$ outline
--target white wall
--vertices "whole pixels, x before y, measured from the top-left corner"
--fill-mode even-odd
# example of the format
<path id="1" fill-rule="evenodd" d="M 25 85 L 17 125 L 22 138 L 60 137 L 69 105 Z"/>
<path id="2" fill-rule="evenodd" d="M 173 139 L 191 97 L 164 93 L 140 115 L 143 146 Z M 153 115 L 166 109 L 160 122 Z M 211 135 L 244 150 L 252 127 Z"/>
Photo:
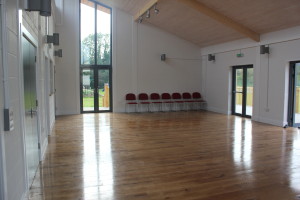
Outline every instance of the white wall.
<path id="1" fill-rule="evenodd" d="M 63 51 L 63 58 L 56 58 L 56 72 L 55 77 L 56 99 L 56 114 L 59 115 L 80 114 L 80 104 L 79 81 L 79 5 L 78 1 L 74 2 L 73 0 L 65 0 L 62 6 L 61 10 L 57 10 L 57 14 L 60 18 L 56 20 L 56 30 L 60 35 L 60 47 Z M 59 26 L 57 22 L 59 20 Z"/>
<path id="2" fill-rule="evenodd" d="M 300 27 L 293 28 L 262 35 L 260 43 L 256 43 L 246 39 L 208 47 L 202 49 L 203 64 L 202 88 L 202 92 L 208 103 L 208 110 L 229 114 L 231 113 L 231 67 L 237 65 L 254 64 L 254 99 L 253 120 L 280 126 L 287 124 L 288 90 L 288 82 L 289 62 L 300 60 L 300 56 L 298 52 L 300 45 Z M 259 48 L 261 44 L 269 45 L 270 49 L 269 60 L 269 76 L 268 73 L 268 54 L 260 55 Z M 216 55 L 216 62 L 211 62 L 207 61 L 207 55 L 211 53 Z M 244 57 L 238 59 L 235 55 L 241 51 L 244 53 Z"/>
<path id="3" fill-rule="evenodd" d="M 25 166 L 23 154 L 24 150 L 23 141 L 23 134 L 21 124 L 22 118 L 20 112 L 20 92 L 19 85 L 20 81 L 19 76 L 18 47 L 18 25 L 17 27 L 18 19 L 18 0 L 11 0 L 6 2 L 6 15 L 7 19 L 6 23 L 7 27 L 6 31 L 7 35 L 7 62 L 8 60 L 7 66 L 8 72 L 7 76 L 8 80 L 9 96 L 9 100 L 8 105 L 13 109 L 14 113 L 14 119 L 15 127 L 13 131 L 9 132 L 1 133 L 5 136 L 3 138 L 5 146 L 2 153 L 4 154 L 5 158 L 5 170 L 4 172 L 6 175 L 5 185 L 7 186 L 6 191 L 8 199 L 21 199 L 24 193 L 25 189 L 25 175 L 24 170 Z M 1 107 L 1 114 L 2 116 L 4 107 Z M 1 87 L 3 87 L 2 80 L 1 82 Z M 4 93 L 3 96 L 1 94 L 1 98 L 4 98 Z M 3 121 L 0 122 L 3 124 Z"/>
<path id="4" fill-rule="evenodd" d="M 166 92 L 192 92 L 200 90 L 201 80 L 201 62 L 199 54 L 200 48 L 175 36 L 158 29 L 148 24 L 139 24 L 133 21 L 132 17 L 125 13 L 117 10 L 115 16 L 116 29 L 115 30 L 116 46 L 114 51 L 116 59 L 115 65 L 113 66 L 115 71 L 114 76 L 114 112 L 124 112 L 124 100 L 125 94 L 130 92 L 137 93 L 144 92 L 148 93 L 155 92 L 161 93 Z M 164 52 L 168 58 L 164 63 L 159 58 Z"/>
<path id="5" fill-rule="evenodd" d="M 0 108 L 1 112 L 0 123 L 0 145 L 1 149 L 0 174 L 1 183 L 0 188 L 1 197 L 10 200 L 16 200 L 24 198 L 28 188 L 26 174 L 24 131 L 24 108 L 23 83 L 22 64 L 21 49 L 19 44 L 21 36 L 20 37 L 19 20 L 19 0 L 6 0 L 6 26 L 5 30 L 7 34 L 7 46 L 3 46 L 7 53 L 7 73 L 5 77 L 8 81 L 7 93 L 3 93 L 3 73 L 4 67 L 1 61 L 0 70 L 1 79 L 0 84 Z M 43 153 L 46 149 L 47 137 L 48 134 L 45 128 L 45 123 L 47 115 L 44 113 L 45 101 L 47 97 L 44 91 L 45 81 L 44 73 L 45 67 L 43 60 L 46 55 L 54 62 L 53 53 L 53 49 L 44 44 L 42 38 L 45 34 L 45 18 L 40 16 L 35 12 L 27 13 L 23 11 L 22 20 L 24 25 L 38 43 L 37 72 L 37 89 L 39 104 L 39 130 L 41 138 L 41 143 L 45 144 L 42 148 Z M 9 132 L 4 132 L 3 127 L 3 112 L 5 99 L 7 99 L 6 103 L 8 107 L 12 108 L 14 115 L 14 130 Z"/>
<path id="6" fill-rule="evenodd" d="M 139 93 L 140 92 L 145 92 L 149 93 L 154 92 L 172 92 L 176 91 L 181 92 L 191 92 L 200 90 L 201 80 L 201 63 L 200 48 L 173 35 L 160 30 L 150 25 L 140 24 L 135 23 L 132 16 L 121 11 L 113 8 L 113 61 L 112 65 L 113 71 L 113 112 L 125 112 L 125 94 L 129 92 Z M 64 1 L 63 20 L 63 26 L 57 26 L 57 31 L 62 35 L 62 46 L 64 50 L 63 58 L 58 61 L 56 78 L 57 88 L 57 115 L 75 114 L 80 112 L 79 93 L 79 36 L 77 33 L 79 30 L 79 22 L 73 19 L 79 19 L 78 11 L 79 7 L 70 0 Z M 170 58 L 165 62 L 160 62 L 160 54 L 164 53 Z"/>
<path id="7" fill-rule="evenodd" d="M 37 98 L 39 102 L 38 110 L 39 126 L 40 139 L 41 149 L 42 153 L 41 158 L 42 159 L 45 153 L 47 147 L 48 141 L 48 136 L 52 130 L 48 128 L 48 123 L 50 123 L 50 127 L 53 127 L 53 118 L 51 118 L 51 114 L 55 110 L 53 101 L 54 97 L 49 95 L 48 87 L 49 83 L 48 81 L 50 61 L 55 64 L 55 60 L 53 54 L 54 48 L 53 44 L 45 44 L 45 34 L 53 35 L 54 31 L 53 17 L 49 17 L 48 33 L 46 33 L 47 29 L 46 22 L 46 18 L 40 16 L 38 12 L 28 12 L 22 11 L 22 24 L 37 42 L 38 47 L 37 48 L 37 66 L 36 70 L 37 76 Z M 54 5 L 51 6 L 55 7 Z"/>

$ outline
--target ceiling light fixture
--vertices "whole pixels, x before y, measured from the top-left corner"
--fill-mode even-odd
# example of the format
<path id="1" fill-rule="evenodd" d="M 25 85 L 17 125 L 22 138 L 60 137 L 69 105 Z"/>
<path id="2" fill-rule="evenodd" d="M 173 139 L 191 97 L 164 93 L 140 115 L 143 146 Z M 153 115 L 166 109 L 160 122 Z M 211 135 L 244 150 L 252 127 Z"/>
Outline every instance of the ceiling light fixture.
<path id="1" fill-rule="evenodd" d="M 141 17 L 140 15 L 138 22 L 138 23 L 142 23 L 143 19 L 142 15 Z"/>
<path id="2" fill-rule="evenodd" d="M 141 14 L 137 20 L 138 23 L 142 23 L 145 18 L 149 19 L 151 16 L 151 9 L 153 9 L 155 14 L 157 14 L 161 11 L 157 8 L 157 3 L 156 3 L 153 5 L 147 10 L 145 12 Z"/>
<path id="3" fill-rule="evenodd" d="M 159 10 L 157 8 L 157 4 L 155 4 L 154 7 L 154 11 L 157 15 L 159 12 Z"/>
<path id="4" fill-rule="evenodd" d="M 146 14 L 146 18 L 150 18 L 150 9 L 148 9 Z"/>

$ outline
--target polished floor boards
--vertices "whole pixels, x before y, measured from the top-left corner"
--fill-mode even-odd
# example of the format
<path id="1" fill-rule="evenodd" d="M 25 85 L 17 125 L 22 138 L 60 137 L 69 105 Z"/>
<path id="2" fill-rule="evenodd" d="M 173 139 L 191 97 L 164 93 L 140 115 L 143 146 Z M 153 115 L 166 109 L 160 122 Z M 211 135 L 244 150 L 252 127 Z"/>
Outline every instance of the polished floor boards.
<path id="1" fill-rule="evenodd" d="M 55 126 L 53 133 L 49 138 L 49 146 L 44 160 L 41 164 L 29 194 L 29 199 L 64 200 L 159 200 L 165 199 L 188 200 L 290 200 L 297 199 L 300 194 L 300 133 L 298 129 L 292 128 L 284 128 L 253 122 L 249 119 L 201 111 L 203 112 L 178 112 L 134 114 L 89 114 L 58 117 Z"/>

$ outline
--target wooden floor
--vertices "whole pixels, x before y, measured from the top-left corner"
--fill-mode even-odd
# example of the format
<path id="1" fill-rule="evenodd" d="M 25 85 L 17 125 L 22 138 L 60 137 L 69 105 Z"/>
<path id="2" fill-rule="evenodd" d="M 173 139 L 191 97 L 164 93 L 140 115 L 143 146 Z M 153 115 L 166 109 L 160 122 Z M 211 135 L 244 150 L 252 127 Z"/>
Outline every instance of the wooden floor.
<path id="1" fill-rule="evenodd" d="M 297 199 L 300 194 L 300 134 L 298 129 L 290 128 L 286 129 L 260 123 L 253 122 L 249 119 L 212 113 L 204 112 L 182 112 L 131 114 L 90 114 L 59 117 L 56 122 L 55 129 L 49 140 L 49 144 L 45 159 L 41 165 L 29 194 L 29 199 L 66 200 L 149 200 L 173 199 L 180 200 L 289 200 Z"/>

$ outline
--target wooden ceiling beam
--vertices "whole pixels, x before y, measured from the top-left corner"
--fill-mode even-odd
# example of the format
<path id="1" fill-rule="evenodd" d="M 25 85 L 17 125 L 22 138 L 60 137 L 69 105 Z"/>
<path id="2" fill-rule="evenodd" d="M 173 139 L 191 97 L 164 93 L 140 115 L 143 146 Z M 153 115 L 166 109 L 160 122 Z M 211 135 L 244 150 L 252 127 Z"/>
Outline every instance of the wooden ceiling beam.
<path id="1" fill-rule="evenodd" d="M 158 3 L 158 0 L 151 0 L 147 2 L 134 16 L 134 21 L 137 21 L 141 15 L 142 15 L 149 9 L 154 6 L 154 4 Z"/>
<path id="2" fill-rule="evenodd" d="M 217 21 L 223 24 L 228 27 L 229 27 L 246 36 L 257 42 L 261 41 L 260 40 L 260 35 L 252 30 L 238 23 L 222 14 L 219 13 L 203 4 L 195 0 L 177 0 L 188 6 Z"/>

